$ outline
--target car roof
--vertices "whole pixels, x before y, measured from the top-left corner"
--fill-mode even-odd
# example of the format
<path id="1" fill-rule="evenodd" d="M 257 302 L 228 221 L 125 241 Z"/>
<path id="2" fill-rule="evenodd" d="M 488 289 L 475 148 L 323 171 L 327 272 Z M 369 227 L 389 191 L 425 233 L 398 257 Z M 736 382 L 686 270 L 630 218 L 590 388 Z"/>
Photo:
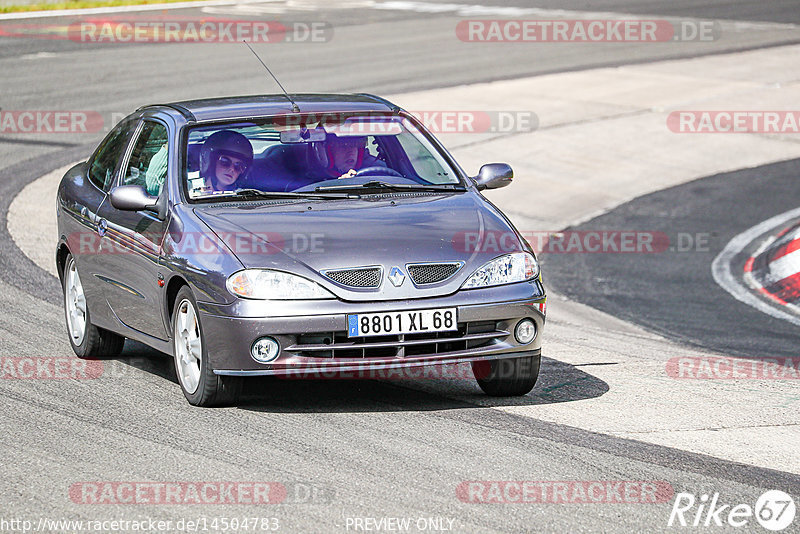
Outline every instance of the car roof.
<path id="1" fill-rule="evenodd" d="M 168 104 L 142 107 L 139 111 L 144 111 L 150 108 L 169 108 L 178 112 L 190 121 L 204 121 L 234 118 L 263 116 L 292 113 L 291 104 L 283 94 L 225 97 L 181 101 Z M 290 94 L 291 98 L 295 101 L 301 112 L 317 114 L 339 112 L 367 112 L 374 111 L 393 112 L 399 109 L 396 105 L 382 98 L 367 93 L 353 94 Z"/>

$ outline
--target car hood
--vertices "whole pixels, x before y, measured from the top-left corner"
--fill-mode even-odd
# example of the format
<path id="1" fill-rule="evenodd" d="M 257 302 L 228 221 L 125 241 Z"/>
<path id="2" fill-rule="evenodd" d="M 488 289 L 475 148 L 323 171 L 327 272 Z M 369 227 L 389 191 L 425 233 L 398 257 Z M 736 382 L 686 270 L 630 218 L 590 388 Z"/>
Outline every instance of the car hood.
<path id="1" fill-rule="evenodd" d="M 518 235 L 497 209 L 476 193 L 469 193 L 436 195 L 388 195 L 377 200 L 314 201 L 275 205 L 258 202 L 198 207 L 194 211 L 230 249 L 246 268 L 268 268 L 292 272 L 314 280 L 344 300 L 379 300 L 417 298 L 450 294 L 457 291 L 467 277 L 487 261 L 502 254 L 525 249 Z M 407 263 L 462 262 L 464 267 L 444 282 L 417 287 L 408 277 L 397 287 L 387 277 L 396 266 L 407 276 Z M 327 270 L 355 268 L 364 266 L 380 266 L 384 269 L 382 283 L 378 289 L 358 289 L 341 286 L 322 274 Z"/>

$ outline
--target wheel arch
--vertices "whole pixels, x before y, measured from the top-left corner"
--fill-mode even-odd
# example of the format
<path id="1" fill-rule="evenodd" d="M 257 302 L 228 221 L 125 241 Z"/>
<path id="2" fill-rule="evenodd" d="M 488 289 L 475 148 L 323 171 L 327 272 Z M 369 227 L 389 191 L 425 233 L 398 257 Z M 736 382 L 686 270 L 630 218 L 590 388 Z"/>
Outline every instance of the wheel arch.
<path id="1" fill-rule="evenodd" d="M 181 275 L 172 276 L 166 286 L 165 299 L 166 312 L 165 317 L 167 317 L 168 321 L 169 332 L 171 333 L 172 327 L 172 316 L 177 295 L 181 288 L 185 286 L 190 287 L 190 285 Z"/>
<path id="2" fill-rule="evenodd" d="M 66 243 L 62 241 L 58 246 L 56 252 L 56 257 L 55 257 L 57 272 L 59 279 L 63 286 L 64 268 L 65 270 L 67 256 L 72 253 Z"/>

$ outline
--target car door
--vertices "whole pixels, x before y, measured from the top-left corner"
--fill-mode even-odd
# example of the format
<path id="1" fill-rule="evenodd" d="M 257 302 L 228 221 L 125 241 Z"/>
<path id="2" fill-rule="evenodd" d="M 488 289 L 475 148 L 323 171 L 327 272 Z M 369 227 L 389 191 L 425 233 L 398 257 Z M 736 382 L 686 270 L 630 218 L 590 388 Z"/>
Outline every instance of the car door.
<path id="1" fill-rule="evenodd" d="M 133 211 L 118 210 L 108 201 L 103 203 L 98 213 L 101 222 L 106 228 L 102 241 L 104 286 L 109 305 L 118 319 L 131 328 L 161 339 L 168 339 L 160 302 L 160 252 L 166 224 L 151 210 Z M 143 119 L 134 135 L 134 139 L 119 174 L 118 185 L 141 185 L 153 198 L 166 193 L 165 184 L 168 173 L 168 157 L 170 153 L 168 127 L 163 123 L 153 119 Z"/>
<path id="2" fill-rule="evenodd" d="M 102 262 L 100 243 L 105 230 L 100 224 L 98 213 L 116 179 L 119 166 L 128 146 L 130 138 L 138 122 L 130 119 L 121 123 L 112 130 L 100 144 L 90 159 L 80 196 L 72 207 L 77 214 L 80 229 L 75 233 L 68 236 L 69 245 L 77 264 L 90 310 L 99 314 L 96 318 L 101 322 L 106 313 L 104 285 L 98 276 Z"/>

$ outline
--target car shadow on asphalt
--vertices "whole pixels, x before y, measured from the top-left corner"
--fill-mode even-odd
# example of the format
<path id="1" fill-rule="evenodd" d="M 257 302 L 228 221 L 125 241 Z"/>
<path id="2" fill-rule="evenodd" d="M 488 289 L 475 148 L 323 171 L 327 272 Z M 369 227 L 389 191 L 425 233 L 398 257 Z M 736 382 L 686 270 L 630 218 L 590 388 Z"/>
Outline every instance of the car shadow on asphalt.
<path id="1" fill-rule="evenodd" d="M 580 368 L 554 359 L 543 357 L 538 382 L 530 393 L 521 397 L 489 397 L 482 392 L 474 379 L 469 363 L 443 367 L 422 368 L 416 373 L 402 374 L 384 370 L 380 373 L 358 378 L 333 378 L 329 376 L 277 377 L 254 377 L 245 379 L 238 407 L 254 411 L 300 413 L 306 412 L 339 413 L 353 412 L 418 411 L 458 409 L 482 407 L 498 407 L 544 405 L 598 398 L 610 390 L 608 384 Z M 113 359 L 118 364 L 137 368 L 178 385 L 172 359 L 139 343 L 128 341 L 121 357 Z"/>
<path id="2" fill-rule="evenodd" d="M 484 395 L 472 376 L 469 365 L 465 364 L 450 377 L 430 373 L 427 378 L 423 372 L 419 378 L 399 377 L 392 378 L 387 372 L 386 378 L 346 379 L 323 379 L 263 377 L 254 378 L 245 382 L 239 405 L 241 409 L 266 412 L 365 412 L 428 411 L 488 407 L 542 405 L 588 399 L 601 396 L 610 389 L 605 382 L 572 365 L 543 357 L 540 377 L 532 392 L 522 397 L 495 398 Z"/>

